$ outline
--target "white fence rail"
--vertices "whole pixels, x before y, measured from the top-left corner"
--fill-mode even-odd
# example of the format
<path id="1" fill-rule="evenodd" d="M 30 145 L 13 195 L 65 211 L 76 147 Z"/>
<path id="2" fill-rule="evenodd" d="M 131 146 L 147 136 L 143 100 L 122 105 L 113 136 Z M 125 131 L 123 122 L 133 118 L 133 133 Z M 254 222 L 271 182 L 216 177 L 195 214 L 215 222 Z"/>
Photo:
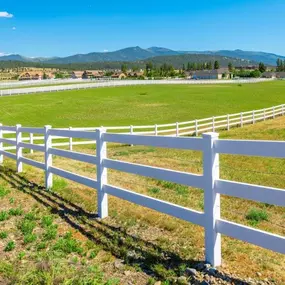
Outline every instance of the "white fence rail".
<path id="1" fill-rule="evenodd" d="M 176 84 L 184 84 L 188 85 L 199 84 L 233 84 L 256 83 L 266 81 L 271 81 L 274 79 L 267 79 L 261 78 L 259 79 L 250 79 L 228 80 L 187 80 L 183 79 L 163 80 L 120 80 L 98 81 L 94 83 L 62 85 L 52 86 L 47 86 L 37 87 L 0 90 L 0 96 L 4 96 L 19 95 L 39 93 L 48 92 L 53 92 L 70 90 L 83 89 L 97 88 L 106 87 L 131 86 L 136 85 L 163 85 L 167 84 L 171 85 Z"/>
<path id="2" fill-rule="evenodd" d="M 246 124 L 254 124 L 258 122 L 276 118 L 278 116 L 285 116 L 285 104 L 274 106 L 269 108 L 219 116 L 212 117 L 184 122 L 179 122 L 168 124 L 161 124 L 142 126 L 132 126 L 104 127 L 106 131 L 126 134 L 147 135 L 153 135 L 158 136 L 160 135 L 177 137 L 186 136 L 197 136 L 204 132 L 210 131 L 214 132 L 218 130 L 229 130 L 234 127 L 242 127 Z M 89 137 L 88 132 L 93 131 L 101 127 L 74 128 L 70 127 L 65 129 L 61 128 L 53 132 L 53 140 L 55 146 L 68 146 L 71 151 L 75 145 L 93 144 L 96 140 L 89 140 Z M 21 128 L 22 133 L 30 133 L 30 135 L 22 138 L 22 142 L 27 142 L 31 144 L 35 142 L 43 147 L 44 134 L 43 129 L 37 128 Z M 15 131 L 16 127 L 3 127 L 2 131 L 4 135 Z M 85 131 L 86 133 L 85 137 L 81 137 L 81 139 L 88 139 L 87 141 L 82 140 L 78 141 L 75 130 L 80 132 Z M 3 149 L 8 150 L 15 149 L 16 142 L 11 142 L 11 146 L 6 147 Z M 70 130 L 74 130 L 73 131 L 71 136 Z M 34 134 L 39 134 L 38 136 L 34 136 Z M 31 153 L 33 152 L 33 148 L 31 148 Z M 59 141 L 56 144 L 55 141 Z"/>
<path id="3" fill-rule="evenodd" d="M 203 134 L 202 138 L 196 138 L 156 136 L 148 136 L 124 134 L 116 134 L 106 133 L 103 128 L 92 132 L 77 130 L 63 130 L 53 129 L 49 126 L 42 128 L 24 128 L 19 125 L 15 127 L 0 126 L 0 160 L 2 164 L 4 155 L 17 161 L 17 172 L 22 172 L 22 164 L 27 164 L 44 170 L 46 190 L 53 187 L 53 175 L 57 175 L 95 189 L 98 193 L 98 213 L 101 218 L 108 216 L 108 194 L 134 203 L 199 225 L 205 228 L 205 238 L 206 260 L 215 266 L 221 265 L 221 233 L 277 252 L 285 254 L 285 237 L 252 228 L 221 219 L 220 214 L 220 194 L 232 196 L 285 207 L 285 190 L 269 187 L 224 180 L 219 178 L 219 154 L 250 155 L 280 158 L 285 158 L 285 142 L 266 141 L 220 140 L 217 133 L 209 133 Z M 109 159 L 107 155 L 107 143 L 116 143 L 191 150 L 201 151 L 203 155 L 203 174 L 200 175 L 167 169 Z M 205 211 L 201 212 L 157 199 L 109 184 L 107 169 L 114 169 L 126 173 L 130 173 L 200 188 L 204 190 L 204 199 Z M 97 180 L 90 178 L 58 168 L 53 166 L 53 159 L 54 155 L 97 165 Z M 63 150 L 53 147 L 53 136 L 61 137 L 88 139 L 96 143 L 96 155 L 85 154 L 68 150 Z M 44 133 L 44 146 L 39 149 L 38 145 L 22 143 L 22 132 L 35 132 Z M 44 153 L 45 162 L 43 163 L 24 157 L 23 148 L 33 149 Z M 16 132 L 16 140 L 3 138 L 3 130 L 7 131 Z M 9 143 L 16 146 L 16 154 L 4 150 L 3 145 Z"/>

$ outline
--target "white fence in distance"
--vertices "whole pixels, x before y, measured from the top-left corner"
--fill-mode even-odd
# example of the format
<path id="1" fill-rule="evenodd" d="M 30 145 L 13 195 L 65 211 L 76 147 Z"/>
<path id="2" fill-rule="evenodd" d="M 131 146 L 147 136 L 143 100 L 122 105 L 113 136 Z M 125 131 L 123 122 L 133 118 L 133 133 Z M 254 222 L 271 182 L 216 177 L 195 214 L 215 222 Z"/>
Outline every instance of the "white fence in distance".
<path id="1" fill-rule="evenodd" d="M 172 136 L 197 136 L 204 132 L 210 131 L 214 132 L 218 130 L 229 130 L 233 127 L 242 127 L 246 124 L 254 124 L 258 122 L 276 118 L 278 116 L 285 116 L 285 104 L 262 109 L 244 112 L 206 118 L 184 122 L 179 122 L 168 124 L 161 124 L 138 126 L 130 126 L 104 127 L 105 130 L 109 132 L 116 132 L 128 134 L 148 135 L 152 135 L 159 136 L 157 135 Z M 63 138 L 54 136 L 52 141 L 61 140 L 54 145 L 56 146 L 68 146 L 71 151 L 75 145 L 93 144 L 96 141 L 77 141 L 72 138 L 64 138 L 68 141 L 62 141 Z M 35 136 L 31 132 L 29 137 L 23 137 L 22 140 L 31 143 L 38 142 L 39 145 L 43 145 L 44 136 Z M 98 127 L 76 128 L 70 127 L 65 129 L 61 128 L 63 130 L 92 131 L 102 127 Z M 7 150 L 15 149 L 15 146 L 9 146 L 4 148 Z M 9 133 L 9 131 L 3 131 L 3 134 Z M 34 152 L 32 148 L 30 152 Z"/>
<path id="2" fill-rule="evenodd" d="M 273 79 L 258 78 L 260 79 L 250 79 L 228 80 L 189 80 L 185 79 L 159 80 L 111 80 L 100 82 L 102 81 L 97 81 L 94 83 L 90 83 L 82 84 L 82 80 L 80 84 L 75 84 L 52 86 L 47 86 L 37 87 L 0 90 L 0 96 L 4 96 L 19 95 L 40 93 L 47 92 L 54 92 L 70 90 L 82 89 L 86 89 L 106 87 L 132 86 L 139 85 L 163 85 L 167 84 L 171 85 L 176 84 L 184 84 L 188 85 L 199 84 L 238 84 L 255 83 L 267 81 L 272 81 Z"/>
<path id="3" fill-rule="evenodd" d="M 280 253 L 285 254 L 285 237 L 263 231 L 222 219 L 220 215 L 220 194 L 232 196 L 285 207 L 285 190 L 276 188 L 219 179 L 219 153 L 226 154 L 280 158 L 285 158 L 285 141 L 279 141 L 220 140 L 217 133 L 206 133 L 200 138 L 133 135 L 127 134 L 116 134 L 106 133 L 104 129 L 99 129 L 95 131 L 67 130 L 53 129 L 49 126 L 42 128 L 27 128 L 19 125 L 12 127 L 0 126 L 0 160 L 2 164 L 4 156 L 16 160 L 18 173 L 22 171 L 22 165 L 27 164 L 44 170 L 46 189 L 51 189 L 53 185 L 53 175 L 57 175 L 98 190 L 98 216 L 104 218 L 108 216 L 108 194 L 131 202 L 201 226 L 205 228 L 205 240 L 206 260 L 214 266 L 220 265 L 222 261 L 221 246 L 221 233 Z M 107 143 L 116 143 L 201 151 L 203 155 L 203 174 L 201 175 L 109 159 L 107 155 Z M 204 189 L 204 213 L 194 210 L 118 187 L 108 183 L 108 169 L 114 169 L 125 173 L 129 173 L 199 188 Z M 52 141 L 53 136 L 62 137 L 87 139 L 96 142 L 96 155 L 92 155 L 55 148 Z M 58 168 L 53 166 L 53 155 L 92 164 L 97 166 L 97 180 Z M 22 133 L 35 133 L 44 135 L 44 146 L 22 142 Z M 43 163 L 24 157 L 23 148 L 44 152 L 45 162 Z M 16 155 L 3 149 L 3 143 L 16 146 Z M 3 137 L 3 131 L 8 131 L 16 133 L 16 140 Z"/>

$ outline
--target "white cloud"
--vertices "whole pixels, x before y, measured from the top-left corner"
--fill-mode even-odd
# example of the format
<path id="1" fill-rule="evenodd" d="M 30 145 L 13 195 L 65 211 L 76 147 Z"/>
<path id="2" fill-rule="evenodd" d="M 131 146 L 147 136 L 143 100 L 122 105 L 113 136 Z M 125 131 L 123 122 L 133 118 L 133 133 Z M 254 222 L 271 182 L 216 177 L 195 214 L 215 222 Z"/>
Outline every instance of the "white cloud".
<path id="1" fill-rule="evenodd" d="M 6 53 L 0 52 L 0 53 L 0 57 L 9 55 L 11 55 Z"/>
<path id="2" fill-rule="evenodd" d="M 108 50 L 106 49 L 104 49 L 103 52 L 108 52 Z"/>
<path id="3" fill-rule="evenodd" d="M 12 30 L 16 30 L 16 27 L 13 27 Z"/>
<path id="4" fill-rule="evenodd" d="M 6 12 L 0 12 L 0 18 L 12 18 L 13 16 L 13 14 L 11 14 L 5 11 Z"/>

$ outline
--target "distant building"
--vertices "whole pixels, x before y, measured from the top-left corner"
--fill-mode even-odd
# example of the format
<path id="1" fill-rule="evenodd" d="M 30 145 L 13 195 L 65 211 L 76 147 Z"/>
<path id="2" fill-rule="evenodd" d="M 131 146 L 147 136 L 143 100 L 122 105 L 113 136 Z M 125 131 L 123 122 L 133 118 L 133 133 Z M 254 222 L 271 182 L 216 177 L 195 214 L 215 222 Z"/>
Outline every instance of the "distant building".
<path id="1" fill-rule="evenodd" d="M 200 70 L 188 72 L 186 72 L 186 76 L 187 78 L 198 79 L 220 79 L 228 79 L 232 78 L 232 74 L 228 71 L 228 68 L 219 68 L 221 69 L 213 70 Z"/>
<path id="2" fill-rule="evenodd" d="M 98 79 L 103 77 L 104 76 L 104 72 L 99 70 L 87 70 L 85 71 L 84 71 L 82 75 L 82 79 Z"/>
<path id="3" fill-rule="evenodd" d="M 113 75 L 111 77 L 115 79 L 123 79 L 127 78 L 127 75 L 123 73 L 118 72 L 118 73 L 111 74 Z"/>
<path id="4" fill-rule="evenodd" d="M 259 68 L 259 66 L 253 65 L 249 65 L 245 66 L 236 66 L 235 69 L 242 70 L 255 70 Z"/>
<path id="5" fill-rule="evenodd" d="M 276 72 L 276 78 L 283 79 L 285 79 L 285 72 Z"/>
<path id="6" fill-rule="evenodd" d="M 82 79 L 83 71 L 72 71 L 70 75 L 70 78 L 75 79 Z"/>
<path id="7" fill-rule="evenodd" d="M 43 77 L 43 72 L 24 72 L 26 73 L 22 73 L 19 77 L 19 80 L 23 81 L 24 80 L 41 80 Z"/>
<path id="8" fill-rule="evenodd" d="M 265 71 L 262 75 L 263 78 L 276 78 L 276 72 L 272 72 L 268 71 L 266 73 Z"/>
<path id="9" fill-rule="evenodd" d="M 144 76 L 144 72 L 142 71 L 138 71 L 134 72 L 128 72 L 127 76 L 130 77 L 139 77 Z"/>

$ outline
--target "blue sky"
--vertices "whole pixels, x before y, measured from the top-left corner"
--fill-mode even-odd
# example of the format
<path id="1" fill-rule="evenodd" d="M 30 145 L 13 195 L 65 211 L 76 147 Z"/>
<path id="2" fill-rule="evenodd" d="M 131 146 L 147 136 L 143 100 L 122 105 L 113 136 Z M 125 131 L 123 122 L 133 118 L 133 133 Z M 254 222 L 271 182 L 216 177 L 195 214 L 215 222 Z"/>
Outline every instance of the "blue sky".
<path id="1" fill-rule="evenodd" d="M 230 49 L 259 50 L 285 55 L 285 0 L 239 0 L 233 1 L 227 0 L 171 1 L 167 0 L 145 1 L 114 0 L 104 1 L 53 0 L 43 1 L 36 0 L 22 1 L 0 1 L 0 54 L 17 53 L 28 56 L 65 56 L 73 54 L 107 50 L 111 51 L 130 46 L 140 46 L 144 48 L 152 46 L 160 46 L 178 50 L 207 50 Z"/>

